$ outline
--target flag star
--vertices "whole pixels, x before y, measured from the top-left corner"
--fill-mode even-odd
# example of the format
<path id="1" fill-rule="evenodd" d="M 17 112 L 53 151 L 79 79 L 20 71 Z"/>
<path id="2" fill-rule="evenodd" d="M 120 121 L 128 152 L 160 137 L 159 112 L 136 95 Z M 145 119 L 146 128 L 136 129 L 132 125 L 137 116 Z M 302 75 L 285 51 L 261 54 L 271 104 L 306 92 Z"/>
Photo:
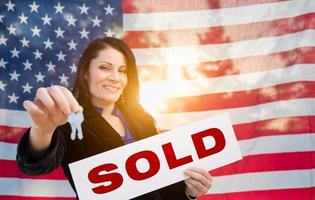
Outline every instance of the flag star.
<path id="1" fill-rule="evenodd" d="M 5 59 L 1 58 L 0 63 L 0 67 L 3 67 L 5 70 L 6 66 L 7 63 L 9 63 L 3 60 Z"/>
<path id="2" fill-rule="evenodd" d="M 7 7 L 7 11 L 11 11 L 10 10 L 14 11 L 14 8 L 15 4 L 13 4 L 12 5 L 11 0 L 9 0 L 9 2 L 5 4 Z"/>
<path id="3" fill-rule="evenodd" d="M 0 41 L 0 45 L 2 45 L 6 46 L 6 41 L 9 39 L 6 38 L 2 35 L 1 34 Z M 81 38 L 82 38 L 82 37 L 81 36 Z"/>
<path id="4" fill-rule="evenodd" d="M 48 67 L 48 71 L 55 71 L 55 67 L 57 67 L 51 63 L 51 61 L 47 64 L 45 65 Z"/>
<path id="5" fill-rule="evenodd" d="M 27 21 L 28 17 L 23 15 L 25 14 L 22 12 L 22 15 L 18 17 L 20 20 L 20 24 L 24 23 L 27 24 L 29 23 Z"/>
<path id="6" fill-rule="evenodd" d="M 96 16 L 95 19 L 90 20 L 93 22 L 93 27 L 96 26 L 100 27 L 100 22 L 102 21 L 98 19 L 98 16 Z"/>
<path id="7" fill-rule="evenodd" d="M 6 28 L 9 30 L 9 34 L 17 35 L 15 34 L 17 33 L 15 33 L 17 29 L 18 28 L 13 27 L 12 23 L 10 26 L 11 27 Z"/>
<path id="8" fill-rule="evenodd" d="M 62 73 L 62 76 L 58 76 L 58 77 L 60 80 L 60 84 L 68 85 L 68 80 L 67 82 L 68 77 L 64 75 L 66 74 Z"/>
<path id="9" fill-rule="evenodd" d="M 87 14 L 89 13 L 86 11 L 88 11 L 90 7 L 86 7 L 84 2 L 83 5 L 81 7 L 79 6 L 80 11 L 80 15 L 84 13 Z"/>
<path id="10" fill-rule="evenodd" d="M 18 59 L 19 57 L 19 53 L 21 52 L 17 50 L 15 46 L 13 50 L 10 50 L 10 51 L 12 54 L 11 58 L 17 57 Z"/>
<path id="11" fill-rule="evenodd" d="M 0 15 L 0 22 L 3 23 L 3 21 L 4 15 Z"/>
<path id="12" fill-rule="evenodd" d="M 36 76 L 35 74 L 36 80 L 37 78 L 36 82 L 41 82 L 39 81 L 44 82 L 44 80 L 45 76 L 40 73 L 42 72 L 39 72 Z"/>
<path id="13" fill-rule="evenodd" d="M 29 47 L 28 43 L 31 41 L 27 40 L 26 39 L 24 36 L 22 40 L 19 41 L 21 42 L 23 47 L 25 47 L 23 46 Z"/>
<path id="14" fill-rule="evenodd" d="M 38 29 L 36 25 L 35 26 L 33 29 L 30 30 L 34 33 L 32 35 L 34 38 L 35 35 L 40 36 L 41 29 Z"/>
<path id="15" fill-rule="evenodd" d="M 88 39 L 88 34 L 90 33 L 86 31 L 84 27 L 81 32 L 80 30 L 79 32 L 81 35 L 81 39 L 84 38 Z"/>
<path id="16" fill-rule="evenodd" d="M 52 43 L 48 37 L 47 40 L 43 42 L 45 45 L 45 49 L 49 48 L 52 49 L 53 41 Z"/>
<path id="17" fill-rule="evenodd" d="M 49 17 L 48 16 L 46 13 L 45 17 L 40 18 L 44 21 L 44 25 L 49 24 L 47 25 L 51 25 L 50 21 L 53 19 Z"/>
<path id="18" fill-rule="evenodd" d="M 78 20 L 74 18 L 73 17 L 72 15 L 69 17 L 64 18 L 66 19 L 67 22 L 68 20 L 68 26 L 72 26 L 71 25 L 75 26 L 75 22 Z"/>
<path id="19" fill-rule="evenodd" d="M 61 37 L 63 38 L 63 35 L 64 31 L 60 29 L 60 28 L 59 26 L 57 31 L 56 29 L 55 31 L 57 35 L 56 38 Z"/>
<path id="20" fill-rule="evenodd" d="M 105 6 L 104 8 L 106 12 L 105 15 L 109 15 L 107 14 L 113 15 L 113 10 L 115 9 L 108 4 L 106 8 Z"/>
<path id="21" fill-rule="evenodd" d="M 61 11 L 65 8 L 59 4 L 61 3 L 59 1 L 57 6 L 54 6 L 54 7 L 56 10 L 55 14 L 56 12 L 56 15 L 59 11 L 62 15 L 63 13 L 63 11 Z"/>
<path id="22" fill-rule="evenodd" d="M 25 66 L 24 70 L 28 70 L 26 69 L 33 70 L 31 69 L 32 63 L 29 62 L 27 58 L 26 62 L 23 63 L 24 67 Z"/>
<path id="23" fill-rule="evenodd" d="M 61 52 L 63 51 L 60 51 L 59 54 L 56 54 L 58 58 L 58 61 L 63 60 L 61 61 L 65 61 L 65 57 L 66 55 Z"/>
<path id="24" fill-rule="evenodd" d="M 77 43 L 74 43 L 73 39 L 72 41 L 71 39 L 70 43 L 66 43 L 69 45 L 69 50 L 73 49 L 76 50 Z"/>
<path id="25" fill-rule="evenodd" d="M 77 66 L 76 68 L 75 63 L 74 63 L 70 66 L 68 67 L 71 69 L 71 73 L 76 73 L 77 69 Z"/>
<path id="26" fill-rule="evenodd" d="M 9 74 L 11 77 L 10 81 L 11 80 L 15 80 L 18 81 L 18 78 L 21 74 L 16 73 L 16 71 L 15 69 L 13 73 L 9 73 Z"/>
<path id="27" fill-rule="evenodd" d="M 38 59 L 42 60 L 42 56 L 41 58 L 42 54 L 41 51 L 40 53 L 38 49 L 35 50 L 37 51 L 32 53 L 35 55 L 35 60 Z"/>
<path id="28" fill-rule="evenodd" d="M 0 90 L 6 91 L 5 90 L 5 88 L 4 87 L 8 84 L 3 83 L 1 79 L 0 82 Z"/>
<path id="29" fill-rule="evenodd" d="M 38 13 L 38 9 L 40 6 L 35 3 L 35 2 L 34 0 L 32 5 L 29 5 L 29 6 L 31 9 L 31 13 L 34 12 Z"/>
<path id="30" fill-rule="evenodd" d="M 33 87 L 29 85 L 28 81 L 25 85 L 22 85 L 23 91 L 23 93 L 27 92 L 31 94 L 31 90 Z"/>
<path id="31" fill-rule="evenodd" d="M 9 100 L 10 98 L 9 103 L 15 102 L 13 103 L 17 103 L 17 99 L 19 99 L 19 97 L 14 94 L 16 93 L 12 93 L 12 95 L 8 95 Z"/>
<path id="32" fill-rule="evenodd" d="M 110 31 L 112 30 L 109 29 L 105 32 L 103 33 L 108 37 L 112 37 L 114 34 L 115 33 Z"/>

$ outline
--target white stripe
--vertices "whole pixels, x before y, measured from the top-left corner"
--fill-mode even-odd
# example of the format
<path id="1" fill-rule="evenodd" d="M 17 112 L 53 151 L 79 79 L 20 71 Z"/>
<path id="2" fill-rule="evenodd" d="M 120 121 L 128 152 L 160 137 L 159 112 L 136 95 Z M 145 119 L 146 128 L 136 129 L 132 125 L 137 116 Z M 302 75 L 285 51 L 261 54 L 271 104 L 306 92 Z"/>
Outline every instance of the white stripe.
<path id="1" fill-rule="evenodd" d="M 232 43 L 209 45 L 196 45 L 177 47 L 148 48 L 133 49 L 138 65 L 160 65 L 167 64 L 171 65 L 203 62 L 245 57 L 262 55 L 291 50 L 296 48 L 303 47 L 315 46 L 315 30 L 305 30 L 300 32 L 287 34 L 282 36 L 269 37 L 250 40 L 240 41 Z"/>
<path id="2" fill-rule="evenodd" d="M 306 98 L 302 99 L 296 99 L 283 101 L 279 101 L 261 104 L 253 106 L 237 108 L 220 110 L 210 111 L 196 112 L 178 113 L 167 113 L 154 115 L 158 123 L 158 127 L 162 130 L 166 130 L 171 129 L 176 127 L 212 116 L 224 112 L 228 112 L 231 118 L 233 124 L 249 123 L 251 122 L 275 118 L 298 116 L 302 116 L 315 115 L 315 100 L 312 98 Z M 12 127 L 18 126 L 19 127 L 29 127 L 30 125 L 27 118 L 23 120 L 23 115 L 27 116 L 25 111 L 13 112 L 9 110 L 6 110 L 7 115 L 11 115 L 12 119 L 22 119 L 16 122 L 14 120 L 9 122 Z"/>
<path id="3" fill-rule="evenodd" d="M 232 124 L 237 124 L 248 123 L 263 120 L 286 117 L 302 116 L 306 116 L 315 115 L 315 98 L 305 98 L 303 99 L 296 99 L 283 101 L 279 101 L 261 104 L 253 106 L 238 108 L 220 110 L 210 111 L 197 112 L 177 113 L 171 113 L 156 115 L 155 118 L 157 122 L 158 127 L 162 130 L 168 130 L 186 124 L 209 117 L 213 116 L 220 113 L 228 112 L 231 118 Z"/>
<path id="4" fill-rule="evenodd" d="M 281 153 L 290 152 L 300 152 L 315 151 L 315 134 L 297 134 L 295 135 L 288 135 L 268 136 L 258 137 L 251 139 L 244 140 L 238 141 L 243 156 L 255 155 L 264 154 Z"/>
<path id="5" fill-rule="evenodd" d="M 142 84 L 141 89 L 142 98 L 152 98 L 156 97 L 165 99 L 173 97 L 181 97 L 194 96 L 218 93 L 224 93 L 240 91 L 245 91 L 278 85 L 281 84 L 302 81 L 315 81 L 315 64 L 298 64 L 284 68 L 277 68 L 272 70 L 259 72 L 249 73 L 237 75 L 231 75 L 220 77 L 203 79 L 187 80 L 173 80 L 149 82 Z"/>
<path id="6" fill-rule="evenodd" d="M 309 170 L 294 170 L 270 172 L 262 172 L 241 174 L 215 177 L 214 178 L 212 186 L 208 193 L 211 194 L 219 194 L 233 192 L 280 189 L 307 188 L 315 186 L 315 178 L 314 180 L 315 169 Z M 0 195 L 7 195 L 30 196 L 41 196 L 70 197 L 74 197 L 74 194 L 67 181 L 41 180 L 20 179 L 12 178 L 0 178 Z"/>
<path id="7" fill-rule="evenodd" d="M 0 125 L 3 125 L 13 127 L 18 127 L 23 128 L 28 127 L 31 125 L 31 121 L 26 111 L 19 111 L 3 109 L 0 109 Z"/>
<path id="8" fill-rule="evenodd" d="M 293 170 L 283 171 L 267 172 L 251 173 L 232 175 L 226 176 L 214 177 L 213 183 L 211 188 L 208 193 L 211 194 L 218 194 L 234 192 L 242 192 L 249 191 L 266 190 L 283 189 L 304 188 L 315 187 L 315 177 L 314 179 L 315 169 L 309 170 Z"/>
<path id="9" fill-rule="evenodd" d="M 306 134 L 286 135 L 285 137 L 284 135 L 272 136 L 257 137 L 257 138 L 239 141 L 240 148 L 243 156 L 274 153 L 287 152 L 298 152 L 315 151 L 315 138 L 315 134 L 304 133 Z M 15 160 L 16 150 L 16 144 L 11 144 L 3 142 L 0 142 L 0 149 L 5 150 L 1 152 L 8 152 L 0 154 L 0 160 Z"/>
<path id="10" fill-rule="evenodd" d="M 289 1 L 265 4 L 221 9 L 205 10 L 194 11 L 176 12 L 152 13 L 124 14 L 123 17 L 123 31 L 140 31 L 163 30 L 177 29 L 198 28 L 203 28 L 217 26 L 225 26 L 230 25 L 251 23 L 263 21 L 267 21 L 285 18 L 293 17 L 304 14 L 314 12 L 315 10 L 315 2 L 311 0 L 298 0 L 294 1 Z"/>
<path id="11" fill-rule="evenodd" d="M 0 178 L 0 194 L 3 195 L 29 196 L 40 197 L 40 196 L 51 197 L 75 197 L 75 194 L 67 180 L 37 180 L 27 179 L 7 178 Z"/>

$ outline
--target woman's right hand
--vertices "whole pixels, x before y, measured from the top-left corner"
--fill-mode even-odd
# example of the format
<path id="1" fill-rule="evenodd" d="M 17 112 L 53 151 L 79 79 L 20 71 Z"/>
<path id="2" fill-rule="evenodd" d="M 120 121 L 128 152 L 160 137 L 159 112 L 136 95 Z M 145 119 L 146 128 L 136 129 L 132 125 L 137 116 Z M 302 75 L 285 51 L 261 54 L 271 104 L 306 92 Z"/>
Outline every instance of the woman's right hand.
<path id="1" fill-rule="evenodd" d="M 62 86 L 54 85 L 54 86 L 43 88 L 39 88 L 36 93 L 35 99 L 33 102 L 28 100 L 23 102 L 23 106 L 27 111 L 30 116 L 32 123 L 32 129 L 36 129 L 42 132 L 52 133 L 54 129 L 58 126 L 65 124 L 67 121 L 68 115 L 74 112 L 78 112 L 84 110 L 79 104 L 70 91 L 66 88 Z"/>

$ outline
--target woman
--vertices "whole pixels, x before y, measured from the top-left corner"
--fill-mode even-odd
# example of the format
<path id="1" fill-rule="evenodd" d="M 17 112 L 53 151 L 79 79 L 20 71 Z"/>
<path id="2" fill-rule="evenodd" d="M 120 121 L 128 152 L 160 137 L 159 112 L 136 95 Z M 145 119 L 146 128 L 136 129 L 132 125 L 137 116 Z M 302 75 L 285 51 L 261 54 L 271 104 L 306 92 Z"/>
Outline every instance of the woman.
<path id="1" fill-rule="evenodd" d="M 92 42 L 83 53 L 79 61 L 73 92 L 61 86 L 54 86 L 46 88 L 38 88 L 34 102 L 25 101 L 23 105 L 31 117 L 32 123 L 31 127 L 23 136 L 18 146 L 17 161 L 21 170 L 28 174 L 42 174 L 50 172 L 61 164 L 74 192 L 75 188 L 68 164 L 123 145 L 138 140 L 157 134 L 153 118 L 145 111 L 139 102 L 139 84 L 134 55 L 126 44 L 120 40 L 109 36 Z M 183 173 L 190 178 L 183 181 L 141 196 L 134 199 L 192 199 L 206 193 L 210 187 L 212 179 L 207 171 L 197 168 L 190 168 Z M 82 126 L 84 138 L 80 140 L 70 140 L 71 127 L 67 121 L 68 114 L 83 111 L 84 119 Z"/>

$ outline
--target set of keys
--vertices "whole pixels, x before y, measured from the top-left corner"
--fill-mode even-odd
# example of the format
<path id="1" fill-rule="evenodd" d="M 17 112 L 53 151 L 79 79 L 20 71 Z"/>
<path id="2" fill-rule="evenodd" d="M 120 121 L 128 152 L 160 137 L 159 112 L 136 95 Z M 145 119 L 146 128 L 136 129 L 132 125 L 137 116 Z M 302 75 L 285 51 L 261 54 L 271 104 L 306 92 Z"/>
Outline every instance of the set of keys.
<path id="1" fill-rule="evenodd" d="M 83 120 L 84 122 L 84 117 L 82 112 L 76 112 L 78 113 L 73 113 L 68 116 L 68 122 L 70 123 L 71 127 L 71 140 L 75 140 L 77 136 L 81 141 L 83 138 L 82 125 L 81 127 Z"/>

